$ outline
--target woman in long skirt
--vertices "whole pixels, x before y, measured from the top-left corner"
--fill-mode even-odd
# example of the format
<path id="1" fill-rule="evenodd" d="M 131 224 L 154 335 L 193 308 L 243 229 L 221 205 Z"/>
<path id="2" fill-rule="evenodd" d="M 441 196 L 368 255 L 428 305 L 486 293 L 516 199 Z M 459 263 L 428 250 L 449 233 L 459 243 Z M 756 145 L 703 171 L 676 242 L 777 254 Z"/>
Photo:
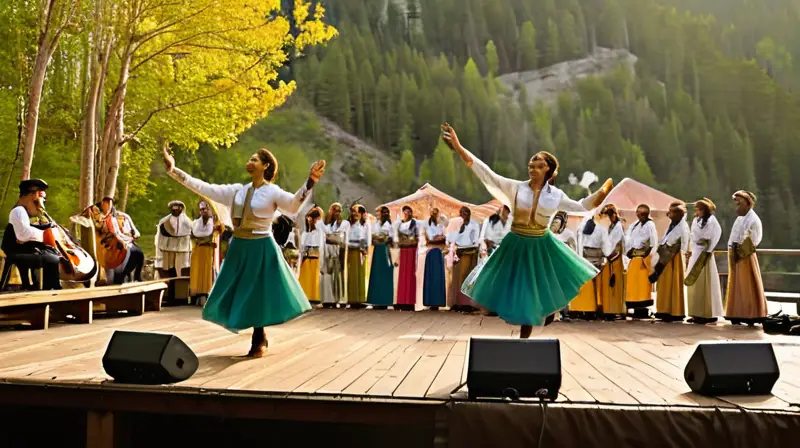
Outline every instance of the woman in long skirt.
<path id="1" fill-rule="evenodd" d="M 462 286 L 462 291 L 482 306 L 495 312 L 508 323 L 521 326 L 520 338 L 529 338 L 533 326 L 543 325 L 550 315 L 563 308 L 577 295 L 582 285 L 597 275 L 597 269 L 558 241 L 548 230 L 550 219 L 558 210 L 573 211 L 584 211 L 593 209 L 601 203 L 612 187 L 610 179 L 596 192 L 580 202 L 574 201 L 553 185 L 558 172 L 558 161 L 552 154 L 545 152 L 536 153 L 530 160 L 528 166 L 529 180 L 517 181 L 503 177 L 493 172 L 488 166 L 462 147 L 452 126 L 443 125 L 443 138 L 480 179 L 492 196 L 511 208 L 513 217 L 511 231 L 473 279 Z"/>
<path id="2" fill-rule="evenodd" d="M 322 306 L 326 308 L 335 308 L 345 296 L 345 283 L 344 271 L 347 236 L 350 226 L 349 221 L 342 219 L 342 207 L 340 203 L 335 203 L 330 206 L 329 211 L 325 219 L 326 241 L 324 248 L 324 268 L 321 274 L 321 294 Z"/>
<path id="3" fill-rule="evenodd" d="M 253 182 L 246 185 L 236 184 L 216 185 L 194 178 L 176 167 L 174 159 L 164 148 L 163 154 L 168 174 L 194 192 L 218 204 L 217 210 L 230 209 L 234 230 L 229 249 L 203 311 L 203 318 L 234 332 L 254 327 L 249 357 L 263 357 L 268 346 L 264 327 L 280 324 L 295 318 L 311 309 L 303 290 L 285 260 L 272 236 L 271 228 L 273 217 L 278 210 L 289 215 L 295 214 L 309 198 L 313 187 L 325 173 L 325 161 L 316 161 L 311 168 L 307 182 L 294 194 L 289 193 L 272 183 L 278 172 L 278 162 L 268 150 L 260 149 L 250 157 L 245 167 Z"/>
<path id="4" fill-rule="evenodd" d="M 417 267 L 418 241 L 420 225 L 413 216 L 413 210 L 408 205 L 402 208 L 403 217 L 397 228 L 397 243 L 400 249 L 400 256 L 397 301 L 395 308 L 414 311 L 417 298 Z"/>
<path id="5" fill-rule="evenodd" d="M 319 207 L 313 207 L 304 218 L 304 222 L 301 226 L 300 262 L 299 281 L 310 303 L 319 303 L 321 298 L 320 289 L 320 280 L 321 272 L 324 271 L 324 258 L 322 254 L 324 247 L 326 235 L 326 231 L 323 221 L 323 210 Z"/>
<path id="6" fill-rule="evenodd" d="M 460 209 L 460 216 L 462 220 L 462 224 L 458 231 L 453 233 L 452 238 L 455 255 L 452 270 L 452 280 L 450 284 L 450 291 L 448 292 L 450 309 L 455 311 L 470 312 L 475 311 L 479 305 L 472 300 L 468 293 L 462 291 L 461 285 L 466 282 L 470 275 L 475 276 L 479 258 L 480 228 L 477 222 L 471 219 L 471 210 L 465 206 Z"/>
<path id="7" fill-rule="evenodd" d="M 600 274 L 601 296 L 603 297 L 602 312 L 606 320 L 625 319 L 627 312 L 624 291 L 624 266 L 622 256 L 625 252 L 625 234 L 615 204 L 607 204 L 600 213 L 609 218 L 608 238 L 611 254 L 606 257 L 607 261 Z"/>
<path id="8" fill-rule="evenodd" d="M 446 246 L 445 230 L 447 225 L 447 219 L 439 213 L 438 208 L 433 208 L 429 218 L 423 226 L 427 249 L 425 257 L 423 295 L 423 305 L 433 310 L 446 306 L 446 281 L 444 253 Z"/>
<path id="9" fill-rule="evenodd" d="M 384 309 L 393 305 L 394 291 L 394 267 L 391 256 L 390 250 L 393 240 L 394 233 L 390 215 L 390 210 L 386 207 L 381 207 L 379 213 L 379 220 L 373 224 L 371 233 L 373 246 L 372 265 L 370 272 L 367 302 L 377 309 Z"/>
<path id="10" fill-rule="evenodd" d="M 371 239 L 366 210 L 363 206 L 357 204 L 351 207 L 349 220 L 350 226 L 347 239 L 348 243 L 347 249 L 345 274 L 347 287 L 347 304 L 351 308 L 362 308 L 366 301 L 366 266 L 369 243 Z"/>
<path id="11" fill-rule="evenodd" d="M 719 276 L 713 252 L 722 235 L 722 229 L 714 214 L 716 207 L 710 199 L 705 198 L 695 203 L 695 217 L 692 221 L 689 246 L 690 252 L 686 278 L 684 282 L 687 288 L 689 323 L 704 324 L 716 322 L 718 318 L 724 314 Z"/>

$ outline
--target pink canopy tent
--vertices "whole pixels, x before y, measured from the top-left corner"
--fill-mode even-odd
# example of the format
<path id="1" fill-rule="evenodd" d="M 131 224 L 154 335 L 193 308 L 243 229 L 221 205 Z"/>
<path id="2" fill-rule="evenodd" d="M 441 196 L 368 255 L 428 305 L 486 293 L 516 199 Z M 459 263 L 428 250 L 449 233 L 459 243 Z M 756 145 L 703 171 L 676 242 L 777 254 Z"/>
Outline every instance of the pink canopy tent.
<path id="1" fill-rule="evenodd" d="M 482 221 L 487 217 L 495 213 L 500 205 L 499 201 L 494 200 L 482 205 L 476 205 L 461 201 L 439 190 L 427 183 L 411 194 L 382 205 L 388 207 L 393 217 L 397 216 L 401 213 L 402 207 L 407 205 L 411 207 L 414 212 L 415 219 L 423 219 L 427 218 L 430 210 L 435 207 L 439 209 L 441 213 L 450 218 L 458 217 L 461 206 L 466 206 L 470 208 L 472 212 L 472 217 L 478 221 Z"/>
<path id="2" fill-rule="evenodd" d="M 650 217 L 655 223 L 660 237 L 669 226 L 669 220 L 666 215 L 670 204 L 678 199 L 649 186 L 629 178 L 625 178 L 616 185 L 598 208 L 597 211 L 607 204 L 614 204 L 625 223 L 625 228 L 635 223 L 637 219 L 635 214 L 637 206 L 641 204 L 647 204 L 651 210 Z M 569 215 L 568 227 L 575 230 L 584 217 L 579 215 Z"/>

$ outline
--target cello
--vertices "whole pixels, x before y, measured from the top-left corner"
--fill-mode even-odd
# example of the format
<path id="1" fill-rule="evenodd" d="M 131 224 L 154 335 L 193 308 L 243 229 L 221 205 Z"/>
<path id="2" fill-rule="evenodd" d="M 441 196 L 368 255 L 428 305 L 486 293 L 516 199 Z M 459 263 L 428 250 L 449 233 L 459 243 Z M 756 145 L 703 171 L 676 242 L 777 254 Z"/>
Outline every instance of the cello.
<path id="1" fill-rule="evenodd" d="M 90 280 L 97 272 L 97 265 L 95 261 L 87 251 L 83 249 L 69 232 L 50 217 L 47 213 L 42 210 L 42 214 L 49 221 L 51 225 L 45 232 L 50 234 L 45 239 L 45 244 L 56 249 L 60 256 L 62 261 L 59 265 L 59 279 L 69 281 L 81 282 Z"/>

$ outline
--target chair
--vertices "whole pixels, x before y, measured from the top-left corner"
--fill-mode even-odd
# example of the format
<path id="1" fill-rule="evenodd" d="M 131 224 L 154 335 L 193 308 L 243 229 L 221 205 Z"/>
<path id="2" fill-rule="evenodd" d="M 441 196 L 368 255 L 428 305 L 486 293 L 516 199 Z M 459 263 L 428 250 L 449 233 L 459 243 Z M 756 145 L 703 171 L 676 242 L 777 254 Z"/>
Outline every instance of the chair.
<path id="1" fill-rule="evenodd" d="M 43 290 L 43 270 L 42 261 L 40 256 L 31 254 L 7 255 L 3 254 L 4 256 L 0 261 L 0 266 L 2 266 L 2 276 L 0 276 L 0 292 L 5 291 L 9 280 L 12 268 L 16 266 L 20 272 L 20 276 L 23 289 L 31 289 L 30 281 L 27 270 L 23 271 L 19 267 L 20 262 L 35 269 L 35 278 L 37 286 L 37 290 Z"/>

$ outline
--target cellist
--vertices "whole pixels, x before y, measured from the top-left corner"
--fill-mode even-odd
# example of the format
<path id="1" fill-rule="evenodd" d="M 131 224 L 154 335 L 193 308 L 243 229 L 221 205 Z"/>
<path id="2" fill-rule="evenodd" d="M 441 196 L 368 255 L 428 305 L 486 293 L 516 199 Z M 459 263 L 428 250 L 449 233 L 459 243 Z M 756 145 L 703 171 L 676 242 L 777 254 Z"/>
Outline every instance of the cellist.
<path id="1" fill-rule="evenodd" d="M 60 253 L 55 249 L 56 243 L 51 229 L 56 225 L 43 212 L 46 193 L 48 186 L 46 182 L 40 179 L 29 179 L 22 181 L 19 185 L 19 200 L 9 214 L 9 223 L 6 228 L 2 243 L 2 248 L 9 258 L 13 259 L 20 272 L 23 289 L 32 289 L 28 276 L 29 271 L 40 266 L 43 268 L 43 289 L 48 290 L 61 289 L 59 274 Z"/>

